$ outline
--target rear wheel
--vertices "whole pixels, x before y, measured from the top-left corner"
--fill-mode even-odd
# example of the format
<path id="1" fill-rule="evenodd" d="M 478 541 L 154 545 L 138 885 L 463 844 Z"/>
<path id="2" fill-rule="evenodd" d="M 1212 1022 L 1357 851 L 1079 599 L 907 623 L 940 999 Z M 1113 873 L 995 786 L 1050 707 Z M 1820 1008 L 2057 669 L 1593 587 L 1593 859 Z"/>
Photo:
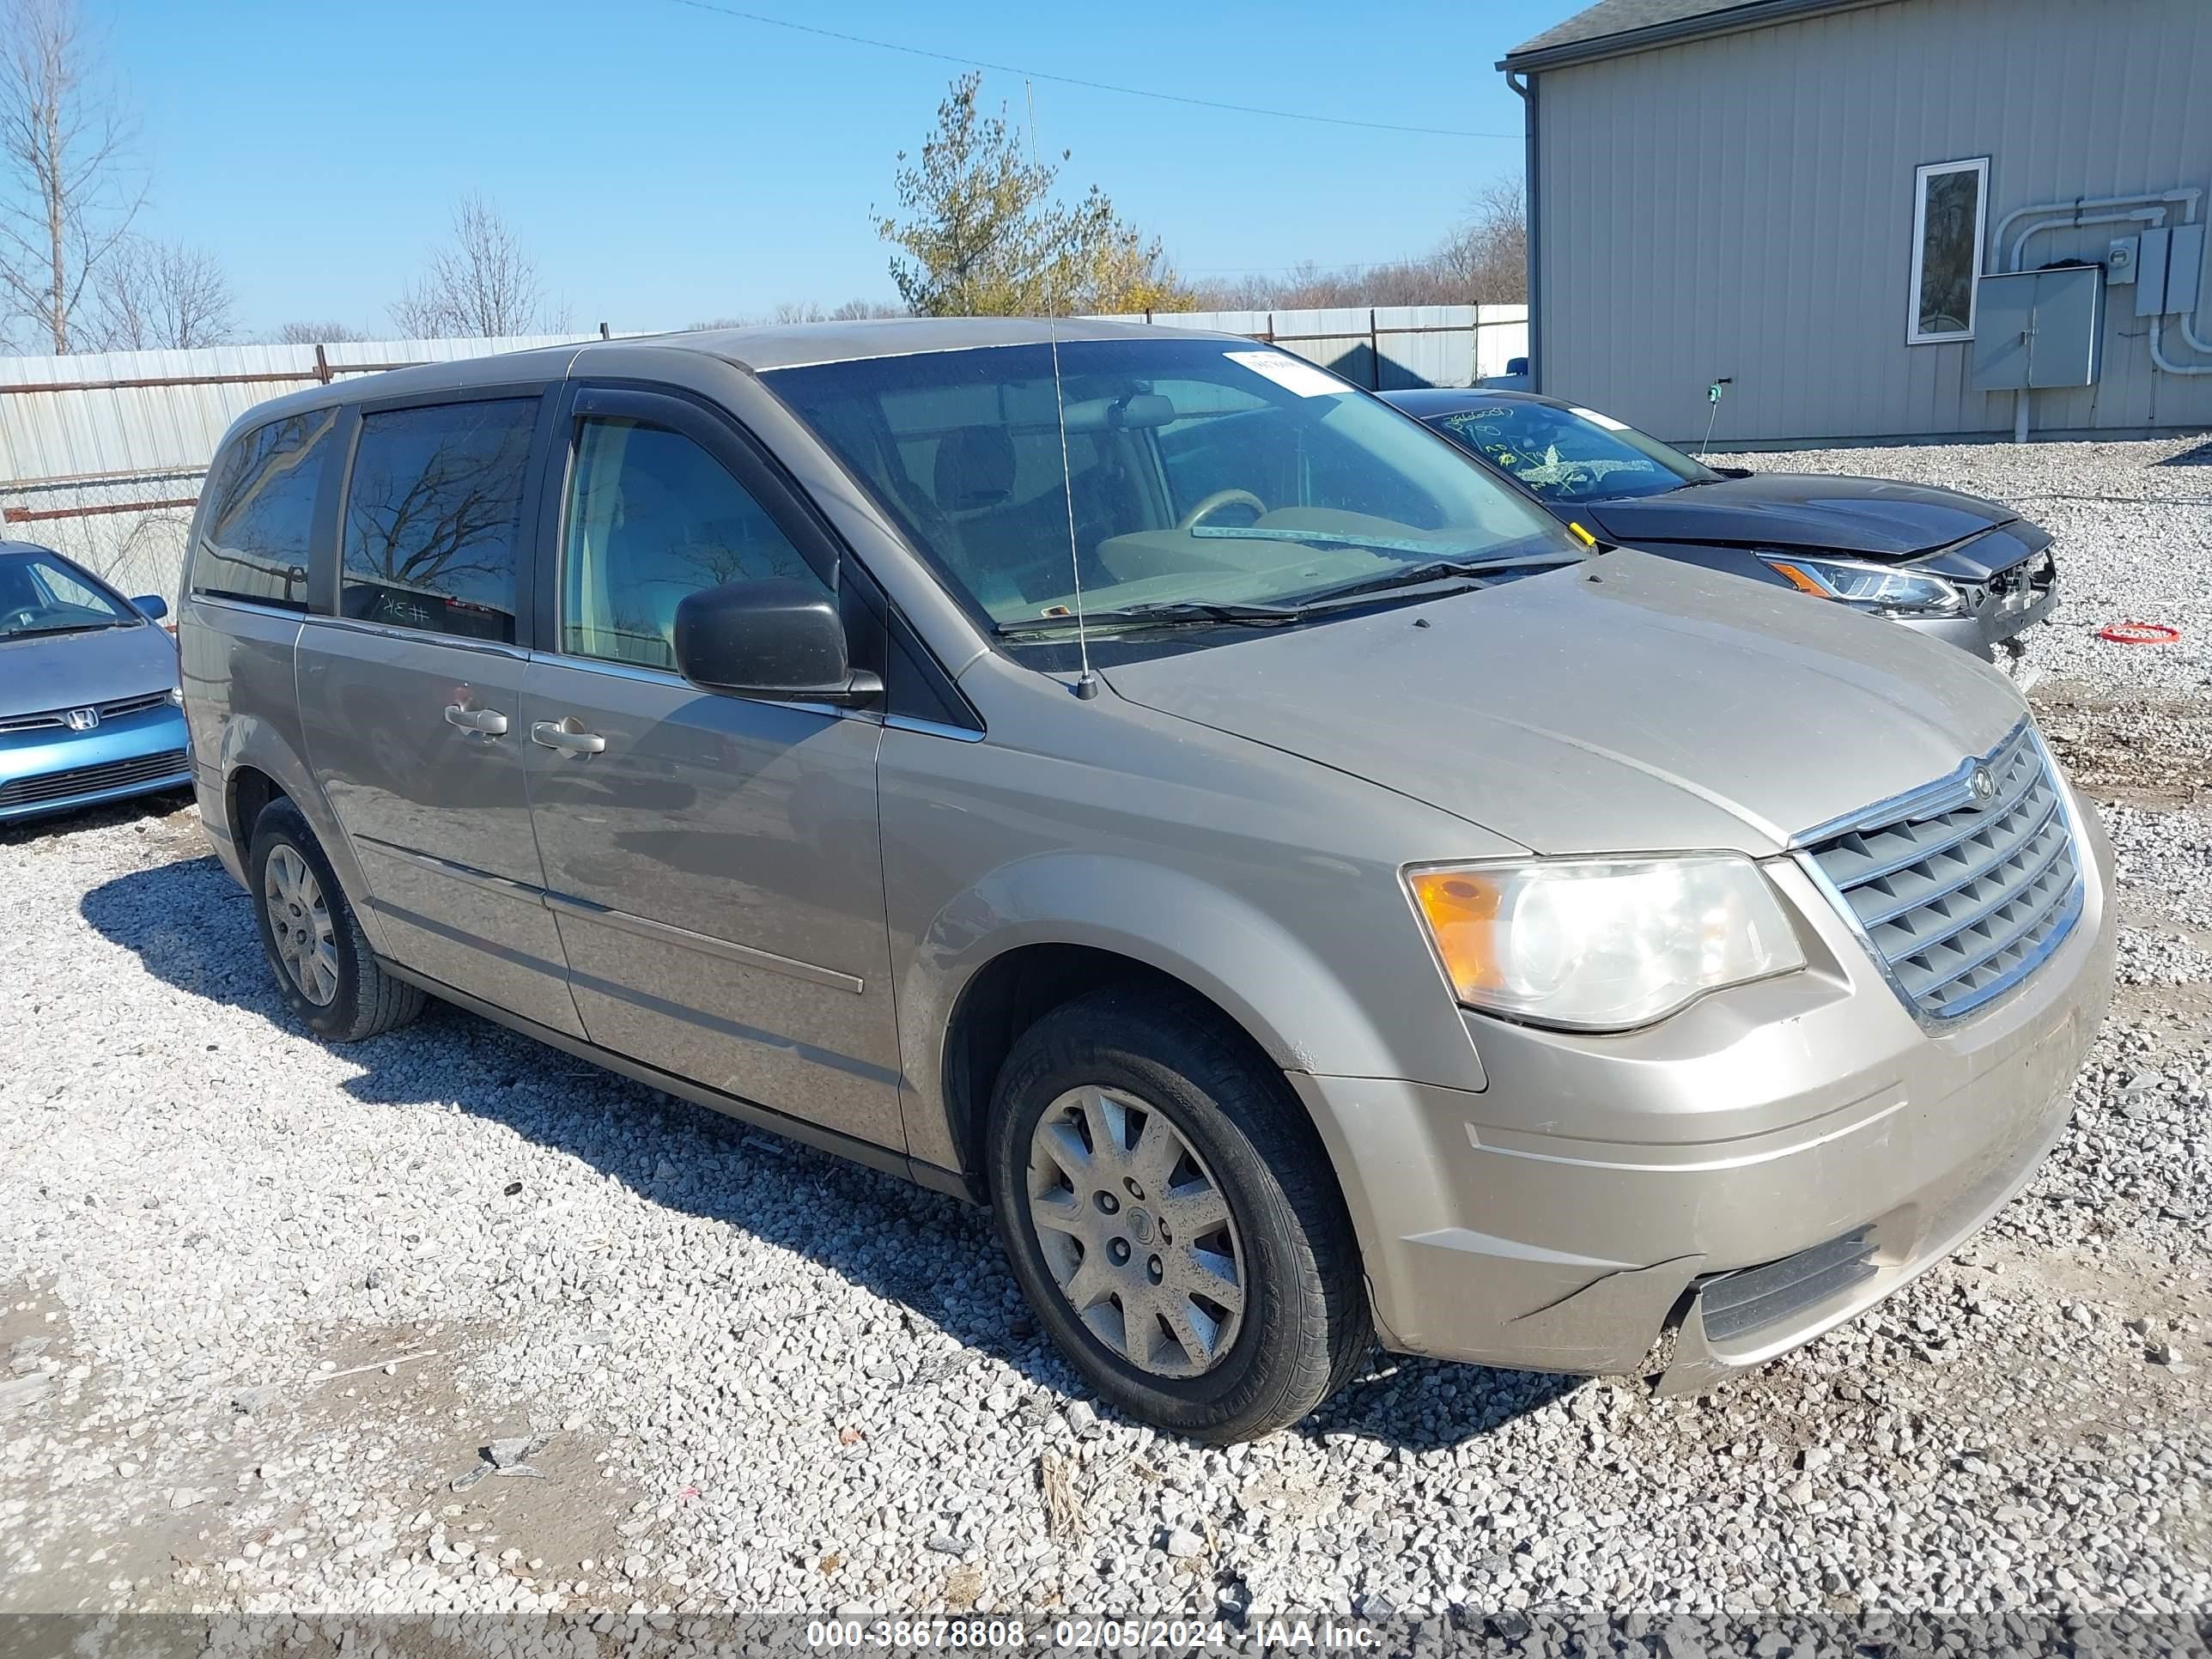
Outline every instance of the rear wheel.
<path id="1" fill-rule="evenodd" d="M 1024 1291 L 1048 1333 L 1102 1395 L 1132 1416 L 1194 1439 L 1221 1444 L 1254 1437 L 1303 1418 L 1345 1381 L 1367 1350 L 1371 1334 L 1355 1241 L 1324 1153 L 1281 1079 L 1243 1037 L 1193 1000 L 1116 988 L 1084 996 L 1045 1016 L 1018 1041 L 1000 1076 L 988 1127 L 988 1168 L 999 1228 Z"/>
<path id="2" fill-rule="evenodd" d="M 422 1006 L 422 993 L 386 973 L 377 961 L 328 860 L 297 806 L 281 797 L 263 809 L 252 828 L 248 872 L 263 945 L 284 998 L 296 1018 L 319 1035 L 335 1042 L 352 1042 L 380 1033 L 412 1019 Z"/>

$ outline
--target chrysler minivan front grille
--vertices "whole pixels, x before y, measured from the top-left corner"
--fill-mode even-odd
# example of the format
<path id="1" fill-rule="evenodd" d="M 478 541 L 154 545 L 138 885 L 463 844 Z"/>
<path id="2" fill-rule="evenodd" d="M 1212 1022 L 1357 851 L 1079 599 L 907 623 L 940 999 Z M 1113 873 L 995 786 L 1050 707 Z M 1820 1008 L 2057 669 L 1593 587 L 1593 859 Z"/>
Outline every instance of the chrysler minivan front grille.
<path id="1" fill-rule="evenodd" d="M 2069 817 L 2057 779 L 2030 721 L 2025 720 L 1992 750 L 1947 778 L 1814 837 L 1806 851 L 1907 1003 L 1930 1019 L 1951 1019 L 1978 1007 L 2023 980 L 2063 941 L 2081 914 L 2083 886 Z"/>

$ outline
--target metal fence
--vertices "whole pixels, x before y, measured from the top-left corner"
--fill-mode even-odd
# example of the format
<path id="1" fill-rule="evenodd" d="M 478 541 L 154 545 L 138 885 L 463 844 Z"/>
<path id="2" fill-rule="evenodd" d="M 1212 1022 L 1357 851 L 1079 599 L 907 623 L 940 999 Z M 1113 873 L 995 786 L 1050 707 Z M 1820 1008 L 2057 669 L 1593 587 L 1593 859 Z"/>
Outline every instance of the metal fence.
<path id="1" fill-rule="evenodd" d="M 1528 356 L 1527 306 L 1495 304 L 1335 307 L 1288 310 L 1127 313 L 1114 319 L 1224 331 L 1274 343 L 1376 391 L 1432 386 L 1464 386 L 1508 374 L 1510 361 Z"/>
<path id="2" fill-rule="evenodd" d="M 0 359 L 0 537 L 52 546 L 132 595 L 156 593 L 174 602 L 191 517 L 221 434 L 237 416 L 262 400 L 301 387 L 398 368 L 602 337 L 595 333 L 494 339 L 410 340 L 292 346 L 268 345 Z"/>
<path id="3" fill-rule="evenodd" d="M 150 470 L 128 475 L 12 482 L 0 486 L 0 513 L 4 513 L 4 538 L 54 547 L 132 597 L 157 593 L 174 605 L 188 529 L 206 468 L 199 467 Z"/>

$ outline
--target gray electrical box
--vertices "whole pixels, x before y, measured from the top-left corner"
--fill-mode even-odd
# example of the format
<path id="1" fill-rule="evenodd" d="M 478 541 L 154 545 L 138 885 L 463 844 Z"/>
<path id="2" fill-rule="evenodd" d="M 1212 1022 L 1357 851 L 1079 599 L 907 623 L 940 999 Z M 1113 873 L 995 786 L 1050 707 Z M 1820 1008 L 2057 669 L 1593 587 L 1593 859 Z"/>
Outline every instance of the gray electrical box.
<path id="1" fill-rule="evenodd" d="M 2108 286 L 2118 286 L 2135 283 L 2137 280 L 2139 240 L 2135 236 L 2112 238 L 2109 244 L 2106 264 L 2106 282 Z"/>
<path id="2" fill-rule="evenodd" d="M 2205 225 L 2193 223 L 2146 230 L 2141 236 L 2135 308 L 2136 316 L 2148 318 L 2192 312 L 2197 308 L 2205 244 Z"/>
<path id="3" fill-rule="evenodd" d="M 2166 279 L 2166 296 L 2168 313 L 2186 313 L 2197 310 L 2206 239 L 2206 227 L 2200 223 L 2173 227 L 2171 235 Z"/>
<path id="4" fill-rule="evenodd" d="M 2163 227 L 2146 230 L 2141 236 L 2134 312 L 2138 318 L 2160 316 L 2166 311 L 2166 286 L 2171 232 Z"/>
<path id="5" fill-rule="evenodd" d="M 1978 283 L 1972 386 L 1980 391 L 2038 389 L 2094 385 L 2098 373 L 2104 273 L 2097 264 L 1985 275 Z"/>

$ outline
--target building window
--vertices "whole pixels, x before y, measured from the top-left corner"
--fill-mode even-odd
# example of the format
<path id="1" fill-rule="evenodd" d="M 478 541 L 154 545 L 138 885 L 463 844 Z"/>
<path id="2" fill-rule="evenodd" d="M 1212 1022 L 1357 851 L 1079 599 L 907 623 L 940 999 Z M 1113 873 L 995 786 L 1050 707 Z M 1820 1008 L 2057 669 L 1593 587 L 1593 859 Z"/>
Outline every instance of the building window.
<path id="1" fill-rule="evenodd" d="M 1987 157 L 1923 166 L 1916 171 L 1911 313 L 1908 344 L 1972 339 L 1973 333 L 1975 297 L 1986 204 Z"/>

